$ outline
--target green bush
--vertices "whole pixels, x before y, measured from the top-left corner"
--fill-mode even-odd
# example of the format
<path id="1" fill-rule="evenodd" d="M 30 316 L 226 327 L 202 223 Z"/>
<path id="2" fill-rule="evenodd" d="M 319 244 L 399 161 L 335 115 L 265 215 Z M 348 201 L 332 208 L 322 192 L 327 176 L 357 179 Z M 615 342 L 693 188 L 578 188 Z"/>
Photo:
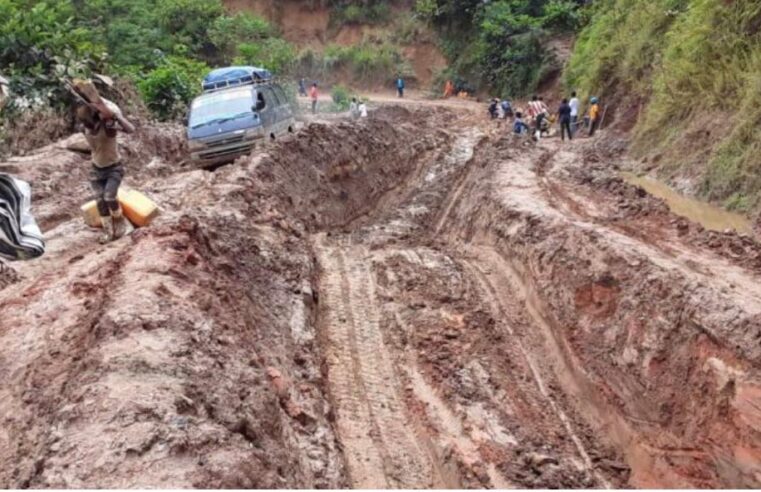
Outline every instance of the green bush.
<path id="1" fill-rule="evenodd" d="M 63 78 L 88 76 L 94 71 L 103 68 L 105 60 L 104 48 L 94 38 L 89 31 L 76 25 L 72 6 L 64 2 L 43 2 L 0 0 L 0 69 L 3 75 L 10 79 L 13 95 L 23 96 L 25 104 L 64 106 L 69 99 L 65 88 L 61 82 Z M 21 102 L 17 101 L 6 109 L 6 118 Z"/>
<path id="2" fill-rule="evenodd" d="M 165 120 L 181 117 L 187 112 L 188 105 L 201 91 L 201 81 L 210 68 L 205 63 L 178 57 L 169 57 L 159 66 L 147 74 L 138 84 L 141 93 L 147 105 L 160 119 Z"/>
<path id="3" fill-rule="evenodd" d="M 200 54 L 210 46 L 209 33 L 210 27 L 214 25 L 215 20 L 224 14 L 224 10 L 220 0 L 163 0 L 157 4 L 158 24 L 166 32 L 171 34 L 175 41 L 190 47 L 194 54 Z"/>
<path id="4" fill-rule="evenodd" d="M 558 31 L 566 31 L 573 32 L 578 28 L 581 22 L 581 14 L 576 3 L 572 1 L 564 0 L 551 0 L 545 5 L 542 20 L 543 27 L 554 29 Z"/>
<path id="5" fill-rule="evenodd" d="M 334 24 L 383 24 L 388 22 L 391 17 L 391 11 L 387 2 L 382 1 L 374 2 L 350 2 L 344 1 L 335 3 L 332 13 L 331 20 Z"/>
<path id="6" fill-rule="evenodd" d="M 237 50 L 238 54 L 233 60 L 233 64 L 240 64 L 260 66 L 268 69 L 275 73 L 280 74 L 287 72 L 292 68 L 296 60 L 296 52 L 293 46 L 285 40 L 278 38 L 269 38 L 253 43 L 242 43 L 238 45 Z"/>
<path id="7" fill-rule="evenodd" d="M 351 100 L 352 95 L 349 90 L 349 89 L 341 85 L 337 85 L 332 88 L 331 94 L 332 100 L 336 107 L 340 111 L 344 111 L 349 108 Z"/>
<path id="8" fill-rule="evenodd" d="M 238 55 L 238 48 L 240 44 L 258 42 L 275 36 L 275 31 L 269 22 L 259 17 L 246 13 L 239 13 L 232 16 L 221 16 L 216 18 L 209 30 L 209 39 L 219 52 L 220 56 L 225 60 L 230 60 Z"/>
<path id="9" fill-rule="evenodd" d="M 647 97 L 650 91 L 653 69 L 657 67 L 665 41 L 664 37 L 680 11 L 684 9 L 688 0 L 604 0 L 594 4 L 591 16 L 594 20 L 579 34 L 566 74 L 566 81 L 568 86 L 577 88 L 586 93 L 612 92 L 613 87 L 619 93 L 639 97 Z"/>
<path id="10" fill-rule="evenodd" d="M 31 102 L 40 105 L 52 104 L 62 110 L 72 101 L 62 82 L 63 78 L 86 77 L 96 72 L 127 76 L 140 82 L 141 93 L 147 97 L 147 104 L 162 119 L 181 113 L 182 107 L 196 91 L 202 68 L 208 65 L 226 65 L 233 61 L 264 66 L 278 73 L 287 72 L 294 64 L 296 51 L 264 19 L 248 14 L 225 15 L 221 0 L 0 0 L 0 72 L 10 79 L 14 94 L 26 96 L 7 108 L 6 117 L 13 114 L 14 107 Z"/>
<path id="11" fill-rule="evenodd" d="M 356 79 L 362 81 L 375 80 L 392 81 L 397 73 L 405 73 L 409 71 L 404 58 L 397 46 L 387 42 L 380 44 L 365 42 L 349 46 L 331 45 L 327 46 L 324 52 L 323 61 L 326 69 L 335 69 L 341 67 L 348 67 Z"/>
<path id="12" fill-rule="evenodd" d="M 761 129 L 761 4 L 754 0 L 719 2 L 711 0 L 601 0 L 590 11 L 590 21 L 578 37 L 566 78 L 567 84 L 587 93 L 607 93 L 615 96 L 618 103 L 633 100 L 638 104 L 646 101 L 645 110 L 636 126 L 633 147 L 635 154 L 661 156 L 662 170 L 692 177 L 701 175 L 698 190 L 704 197 L 738 209 L 755 209 L 761 206 Z"/>

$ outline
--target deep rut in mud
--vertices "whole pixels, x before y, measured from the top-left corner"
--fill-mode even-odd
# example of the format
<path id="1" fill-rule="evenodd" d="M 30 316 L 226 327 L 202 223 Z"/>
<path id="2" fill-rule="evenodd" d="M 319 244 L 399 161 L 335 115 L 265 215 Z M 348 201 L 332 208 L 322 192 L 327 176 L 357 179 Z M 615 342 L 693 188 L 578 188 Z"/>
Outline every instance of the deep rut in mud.
<path id="1" fill-rule="evenodd" d="M 50 239 L 46 257 L 19 268 L 18 277 L 0 290 L 0 372 L 9 382 L 1 388 L 0 485 L 24 487 L 150 486 L 427 488 L 432 487 L 745 487 L 761 485 L 761 313 L 761 248 L 751 238 L 705 232 L 670 215 L 662 204 L 616 178 L 609 167 L 618 158 L 581 141 L 568 148 L 551 139 L 536 147 L 508 137 L 473 116 L 431 106 L 418 111 L 388 106 L 361 122 L 316 122 L 256 156 L 212 172 L 183 170 L 176 161 L 152 161 L 131 177 L 168 209 L 155 225 L 103 248 L 92 242 L 94 234 L 57 203 L 55 190 L 64 184 L 83 193 L 82 158 L 57 146 L 0 166 L 21 173 L 42 191 L 37 211 Z M 454 117 L 462 131 L 446 131 Z"/>
<path id="2" fill-rule="evenodd" d="M 739 328 L 758 319 L 759 288 L 737 294 L 740 310 L 723 300 L 725 289 L 685 297 L 664 295 L 662 280 L 691 283 L 695 264 L 709 264 L 748 287 L 757 273 L 725 266 L 728 260 L 676 240 L 651 241 L 620 218 L 633 210 L 646 217 L 663 213 L 658 204 L 618 183 L 615 192 L 577 185 L 579 173 L 611 175 L 610 169 L 584 169 L 586 146 L 573 153 L 552 142 L 537 150 L 505 137 L 488 137 L 474 130 L 449 137 L 437 154 L 420 163 L 406 183 L 378 201 L 377 207 L 350 227 L 322 235 L 315 241 L 324 296 L 320 310 L 329 392 L 336 409 L 338 437 L 344 444 L 349 480 L 354 486 L 391 487 L 449 486 L 520 487 L 718 486 L 755 484 L 760 476 L 753 461 L 729 457 L 756 452 L 756 436 L 717 446 L 713 432 L 755 435 L 754 414 L 739 397 L 729 404 L 738 414 L 728 420 L 722 413 L 726 398 L 688 389 L 666 372 L 653 373 L 652 364 L 670 366 L 703 388 L 716 384 L 707 367 L 746 366 L 749 372 L 724 369 L 719 381 L 738 377 L 755 389 L 752 356 L 746 365 L 720 348 L 741 332 L 713 333 L 715 349 L 693 351 L 714 321 L 693 308 L 714 294 L 714 312 L 726 311 Z M 695 418 L 707 427 L 686 429 L 671 417 L 653 417 L 653 412 L 692 408 L 699 400 L 705 409 Z M 690 320 L 672 318 L 674 308 L 685 310 Z M 643 372 L 632 372 L 635 359 L 642 359 Z M 656 333 L 665 329 L 674 334 L 665 339 Z M 609 331 L 602 338 L 591 333 L 597 329 Z M 642 288 L 643 281 L 659 288 Z M 619 189 L 634 203 L 617 195 Z M 649 328 L 647 315 L 656 317 Z M 624 330 L 628 336 L 608 334 Z"/>
<path id="3" fill-rule="evenodd" d="M 355 487 L 386 487 L 477 486 L 501 488 L 541 484 L 545 486 L 610 486 L 609 480 L 594 465 L 571 420 L 550 393 L 535 360 L 510 326 L 518 310 L 514 291 L 498 289 L 490 278 L 493 263 L 472 254 L 461 255 L 439 244 L 436 252 L 420 245 L 429 232 L 440 233 L 454 207 L 462 198 L 464 177 L 481 137 L 476 131 L 452 139 L 448 149 L 421 164 L 423 172 L 413 173 L 404 190 L 386 199 L 354 231 L 320 236 L 314 241 L 321 270 L 322 305 L 320 311 L 329 386 L 337 416 L 338 436 L 344 446 L 350 480 Z M 386 282 L 403 274 L 417 275 L 427 271 L 442 278 L 420 297 L 437 299 L 436 285 L 449 290 L 453 270 L 471 305 L 454 307 L 443 303 L 437 308 L 423 304 L 427 316 L 467 317 L 473 313 L 485 314 L 507 344 L 505 355 L 513 361 L 513 372 L 503 374 L 488 361 L 478 368 L 487 386 L 493 386 L 487 379 L 498 378 L 505 390 L 482 401 L 469 395 L 447 395 L 418 367 L 421 363 L 408 343 L 394 343 L 392 329 L 415 330 L 418 324 L 401 298 L 407 294 L 389 285 L 378 285 L 375 277 L 381 267 Z M 537 446 L 516 463 L 502 458 L 512 448 L 524 448 L 506 423 L 511 419 L 513 427 L 528 426 Z M 407 262 L 406 273 L 393 267 L 393 260 Z M 436 364 L 458 364 L 455 359 L 442 359 Z M 438 216 L 431 231 L 427 221 Z M 525 468 L 536 470 L 525 476 Z M 406 399 L 402 387 L 408 387 Z"/>

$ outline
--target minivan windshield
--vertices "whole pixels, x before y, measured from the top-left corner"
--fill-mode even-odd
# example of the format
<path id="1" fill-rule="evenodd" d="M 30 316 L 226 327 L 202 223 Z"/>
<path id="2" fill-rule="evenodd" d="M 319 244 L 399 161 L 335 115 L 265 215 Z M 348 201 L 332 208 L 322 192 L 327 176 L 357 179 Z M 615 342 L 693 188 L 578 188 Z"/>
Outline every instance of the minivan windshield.
<path id="1" fill-rule="evenodd" d="M 192 129 L 211 124 L 215 124 L 250 115 L 252 114 L 252 107 L 254 104 L 252 97 L 253 91 L 249 88 L 244 88 L 237 90 L 228 90 L 221 92 L 205 95 L 198 98 L 192 104 L 189 122 L 189 127 Z"/>

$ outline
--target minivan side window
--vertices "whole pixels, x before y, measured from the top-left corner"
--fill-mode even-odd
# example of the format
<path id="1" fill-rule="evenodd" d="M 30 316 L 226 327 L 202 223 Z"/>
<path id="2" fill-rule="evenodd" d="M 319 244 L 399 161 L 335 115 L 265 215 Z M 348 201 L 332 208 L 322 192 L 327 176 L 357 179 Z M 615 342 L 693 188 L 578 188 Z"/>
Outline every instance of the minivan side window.
<path id="1" fill-rule="evenodd" d="M 282 105 L 283 104 L 287 104 L 288 100 L 286 94 L 285 94 L 283 89 L 279 86 L 275 86 L 274 88 L 277 95 Z"/>
<path id="2" fill-rule="evenodd" d="M 276 94 L 272 87 L 265 87 L 261 90 L 266 91 L 266 95 L 264 96 L 269 99 L 273 106 L 279 106 L 280 103 Z"/>
<path id="3" fill-rule="evenodd" d="M 257 91 L 257 107 L 259 110 L 263 110 L 267 108 L 266 100 L 264 96 L 262 91 L 260 90 L 261 91 Z"/>

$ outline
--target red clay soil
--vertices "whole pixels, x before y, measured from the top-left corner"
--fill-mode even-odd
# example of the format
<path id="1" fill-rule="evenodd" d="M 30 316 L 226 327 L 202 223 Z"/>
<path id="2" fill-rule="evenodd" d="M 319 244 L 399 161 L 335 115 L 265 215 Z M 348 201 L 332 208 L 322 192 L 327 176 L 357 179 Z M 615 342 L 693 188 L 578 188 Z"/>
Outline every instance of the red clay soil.
<path id="1" fill-rule="evenodd" d="M 468 250 L 475 246 L 493 249 L 524 291 L 525 308 L 544 337 L 535 342 L 544 346 L 561 386 L 593 428 L 606 434 L 608 442 L 621 451 L 631 471 L 630 485 L 640 487 L 753 487 L 759 484 L 759 435 L 757 403 L 761 296 L 758 286 L 760 244 L 751 238 L 728 234 L 708 233 L 671 215 L 662 203 L 613 176 L 615 156 L 592 168 L 582 157 L 591 148 L 583 143 L 564 148 L 548 142 L 541 150 L 519 151 L 497 147 L 486 157 L 492 164 L 469 181 L 465 195 L 494 198 L 455 207 L 457 222 L 450 228 Z"/>
<path id="2" fill-rule="evenodd" d="M 709 233 L 672 215 L 664 204 L 618 179 L 614 170 L 625 157 L 615 142 L 601 148 L 583 140 L 564 145 L 552 138 L 531 145 L 482 120 L 483 108 L 436 107 L 428 103 L 417 109 L 383 107 L 363 121 L 316 121 L 258 154 L 212 172 L 186 169 L 179 129 L 147 129 L 124 144 L 129 157 L 128 182 L 157 200 L 164 212 L 154 224 L 104 247 L 78 217 L 78 205 L 87 199 L 85 155 L 55 145 L 0 165 L 33 183 L 35 212 L 47 235 L 48 251 L 40 260 L 14 265 L 14 279 L 0 285 L 0 465 L 0 485 L 7 487 L 406 487 L 758 487 L 761 483 L 761 381 L 758 341 L 761 337 L 761 249 L 753 237 Z"/>
<path id="3" fill-rule="evenodd" d="M 311 125 L 295 139 L 274 146 L 269 153 L 211 173 L 203 171 L 183 172 L 176 154 L 171 159 L 137 160 L 154 143 L 163 150 L 178 149 L 179 131 L 152 132 L 169 142 L 143 138 L 124 149 L 130 156 L 127 181 L 160 202 L 164 212 L 154 225 L 104 247 L 97 244 L 97 231 L 88 230 L 78 217 L 78 205 L 87 199 L 86 180 L 87 161 L 78 153 L 52 146 L 30 156 L 1 163 L 0 167 L 33 182 L 35 211 L 48 239 L 48 251 L 41 260 L 14 266 L 22 280 L 0 291 L 0 370 L 4 381 L 0 406 L 3 424 L 0 436 L 0 483 L 7 487 L 339 487 L 347 484 L 339 446 L 333 432 L 314 328 L 315 266 L 303 231 L 323 223 L 340 225 L 345 219 L 339 204 L 355 204 L 358 213 L 372 205 L 370 198 L 404 179 L 405 165 L 428 145 L 421 134 L 421 145 L 408 135 L 423 123 L 411 115 L 409 125 L 390 124 L 381 114 L 363 125 Z M 350 187 L 335 184 L 333 175 L 353 159 L 375 176 Z"/>

